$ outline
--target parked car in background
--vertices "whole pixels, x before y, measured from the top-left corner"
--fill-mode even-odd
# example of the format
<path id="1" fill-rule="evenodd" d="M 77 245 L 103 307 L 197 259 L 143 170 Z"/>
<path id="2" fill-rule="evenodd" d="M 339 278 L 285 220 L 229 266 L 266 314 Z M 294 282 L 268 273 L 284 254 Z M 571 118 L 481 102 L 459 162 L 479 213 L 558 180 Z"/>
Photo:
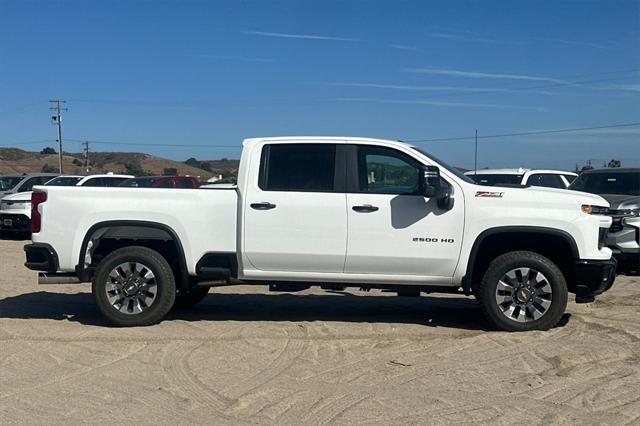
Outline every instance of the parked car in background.
<path id="1" fill-rule="evenodd" d="M 29 178 L 35 183 L 32 185 L 21 185 L 26 191 L 6 195 L 0 202 L 0 232 L 4 233 L 29 233 L 31 226 L 31 187 L 36 185 L 55 186 L 76 186 L 99 187 L 109 187 L 116 186 L 122 182 L 133 177 L 132 175 L 118 175 L 110 173 L 84 176 L 74 175 L 45 175 Z"/>
<path id="2" fill-rule="evenodd" d="M 576 173 L 558 170 L 528 169 L 520 168 L 518 169 L 485 169 L 474 171 L 469 171 L 464 173 L 479 184 L 491 186 L 508 185 L 518 185 L 535 186 L 566 189 L 578 175 Z"/>
<path id="3" fill-rule="evenodd" d="M 100 187 L 112 187 L 117 186 L 123 182 L 135 177 L 131 175 L 124 175 L 109 173 L 107 174 L 99 174 L 83 176 L 75 176 L 69 175 L 59 176 L 51 180 L 46 183 L 47 186 L 77 186 Z"/>
<path id="4" fill-rule="evenodd" d="M 20 192 L 31 191 L 32 187 L 37 185 L 41 185 L 60 174 L 55 173 L 21 173 L 23 174 L 4 175 L 0 177 L 0 199 L 7 195 Z"/>
<path id="5" fill-rule="evenodd" d="M 618 261 L 618 268 L 619 272 L 640 274 L 640 168 L 608 168 L 585 171 L 572 183 L 569 189 L 597 194 L 606 199 L 610 204 L 608 213 L 613 219 L 606 241 L 606 245 L 611 248 Z"/>
<path id="6" fill-rule="evenodd" d="M 119 186 L 124 187 L 149 188 L 183 188 L 190 189 L 197 188 L 201 185 L 197 178 L 189 176 L 146 176 L 144 177 L 139 177 L 127 180 L 121 183 Z"/>

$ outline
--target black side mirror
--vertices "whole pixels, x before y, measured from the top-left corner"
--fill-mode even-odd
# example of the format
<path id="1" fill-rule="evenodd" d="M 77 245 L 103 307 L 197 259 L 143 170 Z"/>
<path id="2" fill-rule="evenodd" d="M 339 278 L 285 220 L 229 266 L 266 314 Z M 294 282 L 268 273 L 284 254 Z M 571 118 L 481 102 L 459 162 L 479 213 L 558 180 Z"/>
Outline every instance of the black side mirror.
<path id="1" fill-rule="evenodd" d="M 423 166 L 421 169 L 420 184 L 421 188 L 420 189 L 421 195 L 428 198 L 434 198 L 438 199 L 444 197 L 444 189 L 441 183 L 439 168 L 436 166 Z"/>

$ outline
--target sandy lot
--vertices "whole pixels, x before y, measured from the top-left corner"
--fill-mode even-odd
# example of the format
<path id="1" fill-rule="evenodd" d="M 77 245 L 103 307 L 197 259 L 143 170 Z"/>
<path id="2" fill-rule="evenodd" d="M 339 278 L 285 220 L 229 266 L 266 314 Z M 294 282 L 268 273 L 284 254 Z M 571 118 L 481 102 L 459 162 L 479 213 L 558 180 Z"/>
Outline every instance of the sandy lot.
<path id="1" fill-rule="evenodd" d="M 280 424 L 359 423 L 387 424 L 508 423 L 640 424 L 640 278 L 620 277 L 612 290 L 590 305 L 570 304 L 562 325 L 550 331 L 513 334 L 490 331 L 473 299 L 460 297 L 401 298 L 377 292 L 331 293 L 317 290 L 293 294 L 270 293 L 262 287 L 230 287 L 212 291 L 202 304 L 190 310 L 172 313 L 163 323 L 149 328 L 123 329 L 109 327 L 95 310 L 87 285 L 37 286 L 34 273 L 23 267 L 22 241 L 0 241 L 0 423 L 66 423 L 70 422 L 167 424 L 184 423 L 276 423 Z"/>

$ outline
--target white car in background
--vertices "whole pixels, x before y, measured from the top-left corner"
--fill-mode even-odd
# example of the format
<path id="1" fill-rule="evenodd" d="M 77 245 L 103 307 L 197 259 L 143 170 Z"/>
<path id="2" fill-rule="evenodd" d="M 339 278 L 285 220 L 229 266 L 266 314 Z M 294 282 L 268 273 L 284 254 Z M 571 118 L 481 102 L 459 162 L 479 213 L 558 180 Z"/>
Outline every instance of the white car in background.
<path id="1" fill-rule="evenodd" d="M 31 195 L 32 191 L 26 191 L 8 195 L 2 198 L 0 202 L 0 232 L 4 233 L 29 233 L 31 226 Z M 135 176 L 130 175 L 110 174 L 98 174 L 85 176 L 75 175 L 63 175 L 54 177 L 43 184 L 47 186 L 77 186 L 100 187 L 110 187 L 119 185 L 122 182 Z"/>
<path id="2" fill-rule="evenodd" d="M 533 169 L 517 168 L 519 169 L 485 169 L 465 172 L 465 174 L 475 181 L 477 184 L 490 186 L 511 185 L 520 185 L 567 189 L 571 183 L 578 175 L 577 173 L 559 170 Z"/>

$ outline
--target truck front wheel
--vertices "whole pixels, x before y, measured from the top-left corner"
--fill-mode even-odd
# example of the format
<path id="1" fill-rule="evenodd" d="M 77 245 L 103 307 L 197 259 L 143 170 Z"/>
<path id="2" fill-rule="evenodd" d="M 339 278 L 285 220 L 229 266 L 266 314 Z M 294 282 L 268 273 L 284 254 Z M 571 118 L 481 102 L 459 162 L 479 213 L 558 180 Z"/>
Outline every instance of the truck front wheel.
<path id="1" fill-rule="evenodd" d="M 115 250 L 103 259 L 98 266 L 92 282 L 92 291 L 94 299 L 100 312 L 113 323 L 119 326 L 147 326 L 160 322 L 173 306 L 176 295 L 176 286 L 173 273 L 167 261 L 158 252 L 142 246 L 131 246 Z"/>
<path id="2" fill-rule="evenodd" d="M 483 312 L 489 321 L 500 329 L 507 331 L 549 330 L 558 323 L 565 311 L 568 295 L 567 286 L 563 275 L 559 268 L 549 259 L 537 253 L 526 251 L 514 251 L 499 256 L 490 263 L 484 275 L 477 294 Z"/>

